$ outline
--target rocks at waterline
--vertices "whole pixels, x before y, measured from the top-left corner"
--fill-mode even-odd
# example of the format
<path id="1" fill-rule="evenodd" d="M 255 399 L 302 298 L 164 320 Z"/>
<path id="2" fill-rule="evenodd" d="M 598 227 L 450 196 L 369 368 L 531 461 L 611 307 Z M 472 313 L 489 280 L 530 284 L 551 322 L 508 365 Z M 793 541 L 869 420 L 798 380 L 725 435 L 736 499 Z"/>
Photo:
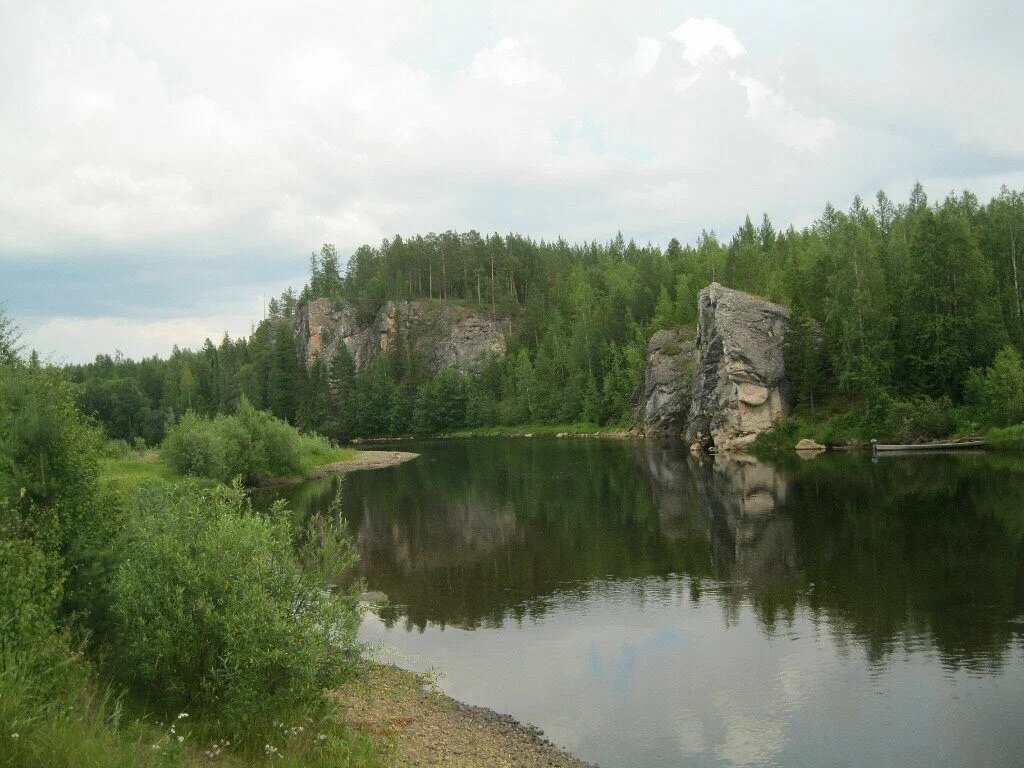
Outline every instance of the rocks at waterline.
<path id="1" fill-rule="evenodd" d="M 361 319 L 354 305 L 344 302 L 337 304 L 329 299 L 319 298 L 302 305 L 295 314 L 294 326 L 304 360 L 311 366 L 316 358 L 329 363 L 341 343 L 346 344 L 358 371 L 362 370 L 382 354 L 406 342 L 422 355 L 427 369 L 434 373 L 448 366 L 464 372 L 478 370 L 489 354 L 504 354 L 510 327 L 508 320 L 491 318 L 460 305 L 425 301 L 387 301 L 370 320 Z"/>
<path id="2" fill-rule="evenodd" d="M 827 450 L 826 446 L 811 439 L 807 438 L 803 438 L 796 443 L 795 450 L 799 453 L 817 453 Z"/>
<path id="3" fill-rule="evenodd" d="M 685 431 L 692 393 L 692 376 L 694 365 L 695 340 L 693 331 L 661 330 L 653 335 L 648 345 L 646 363 L 642 380 L 633 393 L 633 424 L 635 429 L 648 435 L 680 435 Z"/>

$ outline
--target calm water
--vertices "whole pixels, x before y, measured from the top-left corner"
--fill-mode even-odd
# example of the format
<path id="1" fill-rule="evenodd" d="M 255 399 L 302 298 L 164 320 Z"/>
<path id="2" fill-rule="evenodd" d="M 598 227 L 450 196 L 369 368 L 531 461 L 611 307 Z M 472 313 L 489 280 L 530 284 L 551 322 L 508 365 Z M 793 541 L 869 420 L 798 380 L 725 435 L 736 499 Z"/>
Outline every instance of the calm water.
<path id="1" fill-rule="evenodd" d="M 412 447 L 422 458 L 392 469 L 349 475 L 343 484 L 344 507 L 357 541 L 368 587 L 388 594 L 391 604 L 365 620 L 363 638 L 379 645 L 378 656 L 411 668 L 439 670 L 441 688 L 461 700 L 494 708 L 542 727 L 552 742 L 607 767 L 716 766 L 1024 766 L 1024 461 L 979 455 L 870 459 L 836 454 L 776 466 L 749 460 L 693 460 L 681 446 L 555 438 L 425 442 Z M 301 485 L 285 494 L 304 515 L 323 511 L 339 488 L 338 478 Z"/>

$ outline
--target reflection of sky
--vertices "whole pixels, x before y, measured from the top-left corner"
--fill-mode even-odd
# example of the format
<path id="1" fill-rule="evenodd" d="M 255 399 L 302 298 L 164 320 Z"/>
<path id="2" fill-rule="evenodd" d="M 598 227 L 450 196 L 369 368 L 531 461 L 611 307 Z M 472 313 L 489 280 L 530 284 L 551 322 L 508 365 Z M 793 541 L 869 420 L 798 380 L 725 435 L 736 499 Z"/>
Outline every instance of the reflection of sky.
<path id="1" fill-rule="evenodd" d="M 1017 766 L 1024 751 L 1024 729 L 1020 729 L 1024 683 L 1024 649 L 1010 650 L 1002 674 L 986 677 L 942 669 L 932 654 L 920 650 L 895 654 L 880 671 L 854 649 L 841 650 L 826 628 L 817 628 L 799 611 L 791 628 L 769 637 L 745 605 L 725 622 L 720 602 L 707 596 L 697 604 L 688 597 L 684 578 L 648 590 L 646 599 L 628 583 L 601 582 L 585 598 L 556 598 L 543 618 L 472 631 L 429 626 L 422 632 L 386 627 L 373 615 L 363 626 L 364 639 L 385 645 L 379 656 L 418 669 L 440 668 L 442 690 L 471 703 L 491 707 L 542 727 L 555 743 L 604 766 L 939 766 Z"/>

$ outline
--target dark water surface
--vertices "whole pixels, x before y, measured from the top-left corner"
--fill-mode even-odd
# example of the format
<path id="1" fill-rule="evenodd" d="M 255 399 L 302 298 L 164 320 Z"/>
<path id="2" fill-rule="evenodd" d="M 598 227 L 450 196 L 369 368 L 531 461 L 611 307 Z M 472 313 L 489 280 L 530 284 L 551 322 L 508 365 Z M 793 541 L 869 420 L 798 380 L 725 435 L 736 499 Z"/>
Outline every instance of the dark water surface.
<path id="1" fill-rule="evenodd" d="M 1024 460 L 976 454 L 886 458 L 831 454 L 777 466 L 746 459 L 695 460 L 680 446 L 602 440 L 541 438 L 423 442 L 408 448 L 423 453 L 420 459 L 391 469 L 351 474 L 343 482 L 344 509 L 356 538 L 368 587 L 388 594 L 391 604 L 366 618 L 362 635 L 380 646 L 379 657 L 411 668 L 440 671 L 440 688 L 459 699 L 505 712 L 543 728 L 552 742 L 606 767 L 717 766 L 1024 766 Z M 324 511 L 341 482 L 336 478 L 304 484 L 283 493 L 304 515 Z"/>

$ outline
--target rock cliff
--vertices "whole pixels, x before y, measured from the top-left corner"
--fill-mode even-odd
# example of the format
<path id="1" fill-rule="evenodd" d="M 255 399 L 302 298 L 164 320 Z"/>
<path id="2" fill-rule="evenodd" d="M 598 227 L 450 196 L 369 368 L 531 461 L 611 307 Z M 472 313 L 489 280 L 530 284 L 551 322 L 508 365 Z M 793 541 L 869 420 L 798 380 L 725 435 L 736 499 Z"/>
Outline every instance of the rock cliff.
<path id="1" fill-rule="evenodd" d="M 742 292 L 713 283 L 701 291 L 698 301 L 697 357 L 686 438 L 707 448 L 723 451 L 743 449 L 760 433 L 774 425 L 788 410 L 788 393 L 784 364 L 784 341 L 788 323 L 788 310 L 781 306 Z"/>
<path id="2" fill-rule="evenodd" d="M 422 301 L 390 301 L 385 303 L 371 320 L 361 322 L 353 306 L 320 298 L 300 307 L 296 314 L 294 325 L 304 359 L 311 365 L 317 356 L 326 361 L 332 359 L 340 343 L 346 344 L 358 370 L 362 370 L 380 355 L 405 342 L 420 356 L 428 369 L 434 371 L 450 366 L 464 372 L 478 369 L 489 352 L 503 355 L 510 330 L 508 321 L 489 318 L 459 305 Z"/>
<path id="3" fill-rule="evenodd" d="M 693 333 L 671 330 L 664 330 L 654 333 L 648 345 L 647 358 L 643 379 L 633 394 L 633 429 L 648 435 L 680 435 L 685 434 L 692 393 L 692 377 L 694 366 L 695 341 Z"/>

